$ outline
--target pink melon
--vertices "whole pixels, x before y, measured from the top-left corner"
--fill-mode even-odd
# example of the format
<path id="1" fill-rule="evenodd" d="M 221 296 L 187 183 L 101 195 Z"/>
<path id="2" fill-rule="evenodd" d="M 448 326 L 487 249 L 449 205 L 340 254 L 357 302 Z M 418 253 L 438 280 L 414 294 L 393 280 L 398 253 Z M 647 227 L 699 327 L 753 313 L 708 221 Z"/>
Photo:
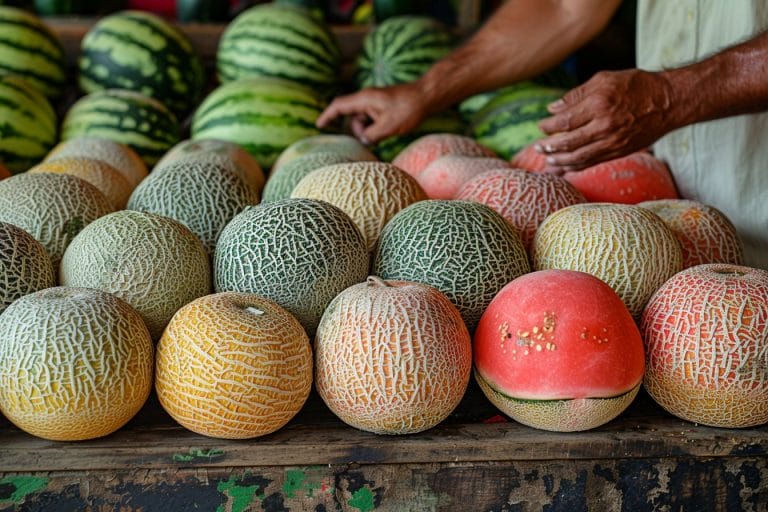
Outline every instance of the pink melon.
<path id="1" fill-rule="evenodd" d="M 404 170 L 416 178 L 435 159 L 447 154 L 483 157 L 497 157 L 494 152 L 481 144 L 471 137 L 448 133 L 434 133 L 420 137 L 409 144 L 392 160 L 392 164 Z"/>
<path id="2" fill-rule="evenodd" d="M 487 205 L 499 213 L 516 228 L 527 251 L 529 251 L 539 225 L 552 213 L 567 206 L 587 202 L 582 194 L 564 179 L 554 175 L 529 172 L 521 169 L 498 169 L 485 172 L 471 179 L 462 185 L 457 192 L 456 199 L 470 200 Z"/>
<path id="3" fill-rule="evenodd" d="M 640 388 L 644 369 L 643 341 L 632 316 L 620 298 L 607 284 L 590 274 L 566 270 L 549 270 L 530 273 L 513 280 L 498 293 L 483 315 L 475 333 L 473 342 L 476 379 L 488 399 L 502 411 L 516 421 L 537 428 L 555 431 L 578 431 L 594 428 L 614 419 L 633 401 Z"/>
<path id="4" fill-rule="evenodd" d="M 417 180 L 427 194 L 430 199 L 453 199 L 461 186 L 469 180 L 483 172 L 495 169 L 509 168 L 510 164 L 505 159 L 490 157 L 476 157 L 450 154 L 439 157 L 426 166 L 418 176 Z"/>
<path id="5" fill-rule="evenodd" d="M 683 268 L 688 268 L 696 265 L 710 263 L 726 263 L 738 265 L 743 264 L 743 243 L 732 223 L 724 213 L 713 207 L 696 201 L 681 199 L 664 199 L 642 202 L 637 205 L 649 209 L 663 219 L 676 235 L 681 245 L 683 256 Z"/>
<path id="6" fill-rule="evenodd" d="M 511 163 L 513 167 L 520 168 L 536 172 L 543 170 L 546 166 L 546 155 L 536 150 L 535 143 L 524 147 L 513 156 Z"/>
<path id="7" fill-rule="evenodd" d="M 722 264 L 706 264 L 692 267 L 679 272 L 658 289 L 645 308 L 641 325 L 647 356 L 644 386 L 653 399 L 672 414 L 686 420 L 711 426 L 731 428 L 756 426 L 768 422 L 768 271 L 741 266 Z"/>

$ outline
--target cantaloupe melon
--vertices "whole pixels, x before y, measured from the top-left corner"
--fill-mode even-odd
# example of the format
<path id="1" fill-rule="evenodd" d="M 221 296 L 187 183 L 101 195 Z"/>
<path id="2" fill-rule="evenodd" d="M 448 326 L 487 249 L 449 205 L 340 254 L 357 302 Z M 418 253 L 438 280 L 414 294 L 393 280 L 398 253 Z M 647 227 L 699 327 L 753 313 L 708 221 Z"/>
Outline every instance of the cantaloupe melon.
<path id="1" fill-rule="evenodd" d="M 417 179 L 420 184 L 430 199 L 453 199 L 463 184 L 483 172 L 496 169 L 509 168 L 510 164 L 503 159 L 492 157 L 475 157 L 449 154 L 437 158 L 424 168 Z"/>
<path id="2" fill-rule="evenodd" d="M 496 157 L 495 153 L 470 137 L 451 133 L 435 133 L 422 136 L 411 142 L 394 157 L 392 163 L 417 178 L 424 168 L 437 158 L 448 154 L 483 157 Z"/>
<path id="3" fill-rule="evenodd" d="M 52 440 L 68 441 L 92 439 L 108 435 L 121 427 L 136 414 L 148 398 L 153 380 L 153 346 L 148 330 L 138 313 L 125 302 L 110 294 L 98 290 L 83 288 L 53 287 L 27 295 L 9 306 L 0 317 L 0 411 L 19 428 L 33 435 Z"/>
<path id="4" fill-rule="evenodd" d="M 0 221 L 0 281 L 4 284 L 0 289 L 0 312 L 17 299 L 34 292 L 56 285 L 56 278 L 51 260 L 43 245 L 27 232 L 17 226 Z"/>
<path id="5" fill-rule="evenodd" d="M 340 209 L 326 202 L 307 199 L 286 199 L 247 208 L 233 218 L 221 232 L 214 256 L 214 284 L 216 292 L 229 291 L 253 293 L 277 302 L 298 318 L 310 337 L 314 335 L 318 323 L 326 307 L 335 296 L 347 287 L 364 280 L 368 274 L 369 258 L 364 238 L 352 219 Z"/>
<path id="6" fill-rule="evenodd" d="M 289 198 L 295 187 L 301 179 L 311 172 L 324 166 L 354 161 L 341 153 L 326 151 L 314 151 L 292 159 L 279 167 L 273 167 L 263 191 L 262 202 L 269 202 Z"/>
<path id="7" fill-rule="evenodd" d="M 138 211 L 122 210 L 105 216 L 90 224 L 75 237 L 62 258 L 60 270 L 61 285 L 94 288 L 112 293 L 129 303 L 138 311 L 148 327 L 153 340 L 157 340 L 173 315 L 179 308 L 197 298 L 211 293 L 211 272 L 209 258 L 200 240 L 185 225 L 167 217 Z"/>
<path id="8" fill-rule="evenodd" d="M 533 246 L 533 266 L 535 270 L 556 269 L 575 270 L 589 273 L 603 280 L 615 290 L 627 306 L 634 318 L 638 321 L 645 305 L 655 290 L 673 275 L 682 269 L 682 251 L 675 235 L 659 216 L 639 206 L 610 203 L 585 203 L 565 207 L 553 213 L 544 220 L 535 235 Z"/>
<path id="9" fill-rule="evenodd" d="M 82 179 L 71 175 L 46 173 L 36 174 L 22 173 L 0 181 L 0 222 L 7 222 L 22 228 L 42 243 L 56 268 L 67 246 L 80 231 L 91 222 L 113 211 L 112 206 L 103 194 L 94 186 Z"/>
<path id="10" fill-rule="evenodd" d="M 377 161 L 378 159 L 369 149 L 352 136 L 343 134 L 321 134 L 302 138 L 286 147 L 280 154 L 272 167 L 272 172 L 293 160 L 310 153 L 319 152 L 331 152 L 346 156 L 349 160 L 356 161 Z"/>
<path id="11" fill-rule="evenodd" d="M 291 193 L 291 197 L 321 200 L 328 202 L 340 208 L 353 219 L 364 236 L 368 250 L 372 250 L 385 224 L 398 212 L 413 203 L 426 199 L 426 195 L 415 179 L 392 164 L 381 162 L 352 162 L 327 166 L 314 170 L 298 182 Z"/>
<path id="12" fill-rule="evenodd" d="M 429 429 L 444 420 L 458 405 L 468 385 L 472 363 L 470 337 L 457 310 L 446 297 L 431 286 L 412 282 L 384 281 L 371 276 L 367 282 L 351 286 L 336 297 L 323 315 L 315 341 L 316 386 L 323 401 L 344 422 L 356 428 L 381 434 L 409 434 Z"/>
<path id="13" fill-rule="evenodd" d="M 389 221 L 382 232 L 374 254 L 372 273 L 384 279 L 413 281 L 429 284 L 445 294 L 458 309 L 472 333 L 482 313 L 499 290 L 511 280 L 530 271 L 528 256 L 518 235 L 513 228 L 501 215 L 485 205 L 469 201 L 447 200 L 428 200 L 418 202 L 402 210 Z"/>
<path id="14" fill-rule="evenodd" d="M 312 350 L 307 335 L 299 322 L 289 312 L 272 301 L 250 294 L 226 292 L 202 297 L 182 307 L 174 316 L 160 339 L 157 350 L 155 387 L 162 407 L 180 424 L 197 433 L 213 437 L 233 439 L 251 438 L 274 432 L 283 426 L 301 409 L 311 390 L 313 374 Z"/>

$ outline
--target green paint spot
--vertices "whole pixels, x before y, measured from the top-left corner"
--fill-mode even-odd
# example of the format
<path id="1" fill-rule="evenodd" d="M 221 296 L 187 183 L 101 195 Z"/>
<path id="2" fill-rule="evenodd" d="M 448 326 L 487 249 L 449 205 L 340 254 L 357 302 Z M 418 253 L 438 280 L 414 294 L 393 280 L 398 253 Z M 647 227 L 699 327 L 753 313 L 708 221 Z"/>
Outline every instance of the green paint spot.
<path id="1" fill-rule="evenodd" d="M 245 486 L 239 485 L 237 476 L 231 476 L 228 480 L 219 482 L 217 486 L 218 491 L 227 495 L 232 500 L 231 507 L 231 512 L 243 512 L 253 501 L 253 499 L 259 489 L 258 485 Z M 225 512 L 224 505 L 220 505 L 215 512 Z M 256 496 L 260 500 L 264 498 L 263 494 Z"/>
<path id="2" fill-rule="evenodd" d="M 21 476 L 12 476 L 0 480 L 0 485 L 5 484 L 9 484 L 15 487 L 15 491 L 13 491 L 9 497 L 9 501 L 15 503 L 20 503 L 27 495 L 46 488 L 49 482 L 48 478 L 41 477 Z"/>
<path id="3" fill-rule="evenodd" d="M 209 460 L 223 456 L 225 452 L 219 449 L 213 449 L 203 450 L 194 448 L 190 448 L 188 454 L 173 454 L 173 461 L 178 462 L 189 462 L 195 459 L 202 459 Z"/>
<path id="4" fill-rule="evenodd" d="M 375 509 L 374 500 L 374 496 L 370 489 L 366 487 L 362 487 L 357 491 L 353 493 L 353 497 L 348 502 L 349 505 L 358 509 L 362 512 L 370 512 Z"/>

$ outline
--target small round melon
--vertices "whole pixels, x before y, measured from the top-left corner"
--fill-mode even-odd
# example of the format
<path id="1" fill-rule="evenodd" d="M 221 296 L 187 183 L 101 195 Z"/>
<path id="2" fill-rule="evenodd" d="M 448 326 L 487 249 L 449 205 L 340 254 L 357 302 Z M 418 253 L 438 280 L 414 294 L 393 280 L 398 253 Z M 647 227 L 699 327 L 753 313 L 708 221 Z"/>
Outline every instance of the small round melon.
<path id="1" fill-rule="evenodd" d="M 437 158 L 424 168 L 417 178 L 419 183 L 430 199 L 453 199 L 463 184 L 486 171 L 511 167 L 509 163 L 503 159 L 492 157 L 477 157 L 449 154 Z"/>
<path id="2" fill-rule="evenodd" d="M 147 176 L 148 170 L 146 165 L 138 154 L 127 145 L 104 138 L 80 136 L 59 142 L 46 156 L 44 161 L 73 157 L 86 157 L 103 161 L 118 170 L 134 189 L 139 182 Z"/>
<path id="3" fill-rule="evenodd" d="M 377 161 L 378 159 L 369 149 L 352 136 L 343 134 L 320 134 L 305 137 L 291 144 L 282 151 L 275 162 L 272 168 L 273 172 L 293 160 L 309 153 L 320 152 L 331 152 L 346 156 L 350 161 Z"/>
<path id="4" fill-rule="evenodd" d="M 222 157 L 198 157 L 193 155 L 173 160 L 154 170 L 133 192 L 128 203 L 128 209 L 153 213 L 177 220 L 190 229 L 203 243 L 207 252 L 213 254 L 217 240 L 221 231 L 230 220 L 247 206 L 259 203 L 259 191 L 238 171 L 222 161 Z"/>
<path id="5" fill-rule="evenodd" d="M 426 195 L 415 179 L 392 164 L 381 162 L 350 162 L 322 167 L 313 171 L 299 181 L 294 188 L 291 197 L 321 200 L 328 202 L 340 208 L 353 219 L 364 236 L 368 250 L 372 250 L 385 224 L 398 212 L 413 203 L 426 199 Z"/>
<path id="6" fill-rule="evenodd" d="M 482 157 L 496 157 L 495 153 L 470 137 L 451 133 L 435 133 L 422 136 L 412 142 L 399 152 L 391 163 L 404 170 L 411 175 L 417 178 L 422 171 L 435 159 L 447 154 Z"/>
<path id="7" fill-rule="evenodd" d="M 472 333 L 482 313 L 499 290 L 511 280 L 530 271 L 528 256 L 518 235 L 510 224 L 499 214 L 487 206 L 475 202 L 452 200 L 428 200 L 418 202 L 402 210 L 389 221 L 382 232 L 374 255 L 372 273 L 384 279 L 413 281 L 429 284 L 445 294 L 458 309 Z"/>
<path id="8" fill-rule="evenodd" d="M 315 345 L 316 387 L 323 401 L 342 421 L 356 428 L 380 434 L 407 434 L 427 430 L 444 420 L 458 405 L 468 385 L 472 363 L 470 337 L 458 311 L 445 296 L 430 286 L 412 282 L 384 281 L 371 276 L 367 282 L 352 286 L 340 293 L 328 307 L 318 328 Z"/>
<path id="9" fill-rule="evenodd" d="M 250 294 L 227 292 L 199 298 L 181 308 L 173 317 L 158 343 L 156 365 L 156 391 L 162 407 L 185 428 L 202 435 L 230 439 L 247 439 L 271 433 L 284 426 L 302 407 L 309 395 L 313 380 L 312 350 L 307 335 L 299 322 L 286 310 L 272 301 Z"/>
<path id="10" fill-rule="evenodd" d="M 179 308 L 197 298 L 211 293 L 211 272 L 209 258 L 200 240 L 184 225 L 168 217 L 142 212 L 123 210 L 105 216 L 90 224 L 78 234 L 67 249 L 61 262 L 60 281 L 62 285 L 94 288 L 112 293 L 129 303 L 139 312 L 147 325 L 153 340 L 157 340 L 173 315 Z"/>
<path id="11" fill-rule="evenodd" d="M 290 160 L 279 167 L 273 167 L 263 192 L 262 202 L 270 202 L 289 198 L 295 187 L 304 177 L 313 171 L 324 166 L 355 161 L 340 153 L 321 151 L 308 153 Z"/>
<path id="12" fill-rule="evenodd" d="M 31 293 L 56 285 L 56 278 L 51 260 L 43 245 L 27 232 L 17 226 L 0 221 L 0 275 L 3 285 L 0 289 L 0 312 L 16 300 Z"/>
<path id="13" fill-rule="evenodd" d="M 715 427 L 734 428 L 750 427 L 768 423 L 768 271 L 743 266 L 724 264 L 702 264 L 683 270 L 672 277 L 658 289 L 648 303 L 642 317 L 641 330 L 646 348 L 646 370 L 644 386 L 653 399 L 669 412 L 682 419 Z"/>
<path id="14" fill-rule="evenodd" d="M 67 246 L 80 231 L 91 222 L 113 211 L 112 206 L 104 195 L 94 186 L 82 179 L 71 175 L 46 173 L 36 174 L 22 173 L 0 181 L 0 221 L 13 224 L 25 230 L 42 243 L 52 260 L 55 269 L 57 268 Z"/>
<path id="15" fill-rule="evenodd" d="M 540 152 L 535 149 L 536 144 L 529 144 L 518 151 L 511 160 L 512 166 L 530 171 L 537 172 L 543 170 L 546 166 L 546 155 Z"/>
<path id="16" fill-rule="evenodd" d="M 645 305 L 655 290 L 673 275 L 682 269 L 682 250 L 673 232 L 659 216 L 639 206 L 610 203 L 585 203 L 565 207 L 553 213 L 544 220 L 535 235 L 533 246 L 533 265 L 535 270 L 556 269 L 576 270 L 589 273 L 601 279 L 613 288 L 624 301 L 634 318 L 638 321 Z"/>
<path id="17" fill-rule="evenodd" d="M 27 173 L 60 173 L 79 177 L 93 185 L 104 194 L 111 204 L 113 210 L 124 209 L 133 188 L 119 171 L 104 161 L 85 157 L 67 157 L 43 162 L 29 169 Z"/>
<path id="18" fill-rule="evenodd" d="M 141 408 L 149 396 L 153 378 L 153 345 L 148 330 L 138 313 L 125 302 L 110 294 L 98 290 L 83 288 L 56 287 L 39 291 L 21 298 L 9 306 L 0 317 L 0 411 L 20 429 L 36 436 L 56 441 L 74 441 L 98 438 L 114 432 L 130 420 Z"/>
<path id="19" fill-rule="evenodd" d="M 608 285 L 590 274 L 567 270 L 547 270 L 526 274 L 507 284 L 494 298 L 480 320 L 473 341 L 476 379 L 484 393 L 493 404 L 516 421 L 537 428 L 556 431 L 579 431 L 597 427 L 615 418 L 631 403 L 639 391 L 644 371 L 644 349 L 639 330 L 623 301 Z"/>
<path id="20" fill-rule="evenodd" d="M 275 301 L 297 317 L 309 336 L 313 336 L 325 308 L 336 295 L 349 286 L 364 280 L 368 274 L 369 258 L 364 238 L 352 219 L 340 209 L 326 202 L 307 199 L 287 199 L 248 208 L 233 218 L 220 234 L 214 257 L 215 290 L 253 293 Z"/>
<path id="21" fill-rule="evenodd" d="M 702 264 L 715 263 L 742 264 L 744 250 L 743 243 L 735 227 L 725 214 L 716 208 L 696 201 L 681 199 L 663 199 L 642 202 L 637 205 L 646 208 L 660 216 L 676 235 L 681 245 L 683 253 L 683 269 Z"/>

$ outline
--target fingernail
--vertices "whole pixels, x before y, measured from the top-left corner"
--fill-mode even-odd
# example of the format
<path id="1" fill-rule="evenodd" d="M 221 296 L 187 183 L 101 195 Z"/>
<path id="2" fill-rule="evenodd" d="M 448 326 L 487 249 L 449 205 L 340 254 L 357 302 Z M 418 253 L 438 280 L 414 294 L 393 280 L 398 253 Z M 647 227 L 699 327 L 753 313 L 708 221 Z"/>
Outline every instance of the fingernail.
<path id="1" fill-rule="evenodd" d="M 361 135 L 359 139 L 362 144 L 366 145 L 370 144 L 370 142 L 368 138 L 363 135 Z"/>
<path id="2" fill-rule="evenodd" d="M 540 144 L 535 144 L 534 146 L 534 150 L 539 153 L 544 153 L 544 149 L 542 145 Z"/>
<path id="3" fill-rule="evenodd" d="M 556 161 L 554 157 L 550 156 L 547 156 L 545 160 L 548 165 L 555 165 L 556 163 Z"/>
<path id="4" fill-rule="evenodd" d="M 564 106 L 565 104 L 564 100 L 560 99 L 559 99 L 549 104 L 551 105 L 548 105 L 553 108 L 558 108 Z"/>
<path id="5" fill-rule="evenodd" d="M 551 144 L 547 144 L 545 147 L 545 149 L 547 153 L 551 153 L 555 151 L 554 150 Z"/>

